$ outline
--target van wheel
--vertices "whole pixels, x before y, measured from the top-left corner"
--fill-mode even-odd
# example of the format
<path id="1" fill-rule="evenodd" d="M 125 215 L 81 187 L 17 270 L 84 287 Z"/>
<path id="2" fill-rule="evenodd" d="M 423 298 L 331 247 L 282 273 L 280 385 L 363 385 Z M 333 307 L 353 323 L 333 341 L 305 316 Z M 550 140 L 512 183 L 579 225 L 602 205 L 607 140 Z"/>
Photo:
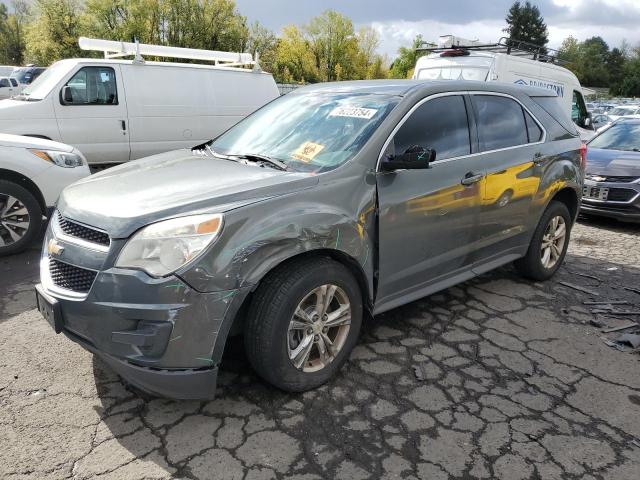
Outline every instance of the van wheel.
<path id="1" fill-rule="evenodd" d="M 334 375 L 344 363 L 357 341 L 363 314 L 362 296 L 358 283 L 344 265 L 327 258 L 314 258 L 295 261 L 279 268 L 265 279 L 256 292 L 249 309 L 244 334 L 244 341 L 247 355 L 255 371 L 264 379 L 275 386 L 287 391 L 306 391 L 322 385 Z"/>
<path id="2" fill-rule="evenodd" d="M 37 200 L 30 192 L 18 184 L 0 179 L 0 256 L 18 253 L 23 250 L 30 244 L 41 229 L 43 213 Z"/>
<path id="3" fill-rule="evenodd" d="M 552 201 L 544 213 L 535 231 L 526 255 L 514 263 L 518 272 L 525 277 L 535 280 L 547 280 L 553 276 L 564 260 L 568 246 L 572 224 L 570 214 L 565 204 L 558 201 Z"/>

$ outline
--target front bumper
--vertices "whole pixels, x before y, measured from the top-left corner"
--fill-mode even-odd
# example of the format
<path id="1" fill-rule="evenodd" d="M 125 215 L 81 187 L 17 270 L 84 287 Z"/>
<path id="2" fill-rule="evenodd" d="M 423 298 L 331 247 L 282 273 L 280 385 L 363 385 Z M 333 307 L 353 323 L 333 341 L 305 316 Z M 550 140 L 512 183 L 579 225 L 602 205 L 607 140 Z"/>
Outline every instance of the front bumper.
<path id="1" fill-rule="evenodd" d="M 601 182 L 596 182 L 589 180 L 585 180 L 584 185 L 584 190 L 595 188 L 607 188 L 611 190 L 624 191 L 626 195 L 625 199 L 611 200 L 608 196 L 607 200 L 602 200 L 590 198 L 583 196 L 581 204 L 580 211 L 585 214 L 602 216 L 630 222 L 640 222 L 640 186 L 639 182 L 625 183 Z"/>
<path id="2" fill-rule="evenodd" d="M 106 267 L 110 262 L 113 251 L 90 251 L 86 245 L 74 244 L 56 236 L 51 225 L 45 237 L 45 248 L 41 260 L 41 284 L 38 288 L 42 295 L 55 299 L 61 318 L 61 331 L 70 339 L 98 356 L 129 383 L 146 392 L 160 396 L 180 399 L 211 398 L 214 394 L 218 369 L 228 332 L 250 287 L 219 292 L 205 293 L 196 291 L 179 277 L 153 278 L 141 271 Z M 88 292 L 80 294 L 55 285 L 49 270 L 49 262 L 53 259 L 64 264 L 85 268 L 89 266 L 95 270 L 95 277 Z M 64 248 L 57 253 L 48 253 L 48 246 L 51 239 Z"/>

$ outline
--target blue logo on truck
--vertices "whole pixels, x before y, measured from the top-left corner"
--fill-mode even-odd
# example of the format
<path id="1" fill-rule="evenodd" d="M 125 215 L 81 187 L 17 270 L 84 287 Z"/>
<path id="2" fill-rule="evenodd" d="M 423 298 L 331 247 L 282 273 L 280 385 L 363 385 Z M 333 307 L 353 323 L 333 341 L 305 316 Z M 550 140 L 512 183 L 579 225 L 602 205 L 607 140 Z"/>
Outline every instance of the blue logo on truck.
<path id="1" fill-rule="evenodd" d="M 519 85 L 530 86 L 541 88 L 549 89 L 555 91 L 559 97 L 564 97 L 564 86 L 548 82 L 537 80 L 528 79 L 530 80 L 521 79 L 517 79 L 514 83 Z"/>

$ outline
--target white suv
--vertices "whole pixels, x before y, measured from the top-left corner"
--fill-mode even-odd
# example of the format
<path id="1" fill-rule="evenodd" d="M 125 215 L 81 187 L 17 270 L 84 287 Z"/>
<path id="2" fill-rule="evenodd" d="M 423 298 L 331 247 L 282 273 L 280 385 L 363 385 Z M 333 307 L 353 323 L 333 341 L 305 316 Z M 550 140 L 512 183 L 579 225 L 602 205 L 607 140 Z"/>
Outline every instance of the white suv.
<path id="1" fill-rule="evenodd" d="M 0 256 L 16 253 L 24 249 L 40 231 L 46 215 L 54 206 L 63 188 L 72 183 L 90 174 L 85 158 L 79 151 L 68 145 L 32 137 L 0 134 Z"/>

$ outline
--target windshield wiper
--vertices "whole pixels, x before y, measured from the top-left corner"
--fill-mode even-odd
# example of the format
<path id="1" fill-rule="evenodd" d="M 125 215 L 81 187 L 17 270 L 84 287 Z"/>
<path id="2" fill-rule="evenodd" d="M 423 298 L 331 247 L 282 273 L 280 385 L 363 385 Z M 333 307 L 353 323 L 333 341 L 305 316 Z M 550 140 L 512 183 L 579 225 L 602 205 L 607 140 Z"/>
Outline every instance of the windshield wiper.
<path id="1" fill-rule="evenodd" d="M 283 162 L 279 160 L 260 154 L 246 153 L 248 154 L 231 155 L 234 157 L 244 159 L 250 161 L 260 162 L 264 162 L 276 167 L 281 170 L 286 171 L 288 170 L 288 166 Z"/>

